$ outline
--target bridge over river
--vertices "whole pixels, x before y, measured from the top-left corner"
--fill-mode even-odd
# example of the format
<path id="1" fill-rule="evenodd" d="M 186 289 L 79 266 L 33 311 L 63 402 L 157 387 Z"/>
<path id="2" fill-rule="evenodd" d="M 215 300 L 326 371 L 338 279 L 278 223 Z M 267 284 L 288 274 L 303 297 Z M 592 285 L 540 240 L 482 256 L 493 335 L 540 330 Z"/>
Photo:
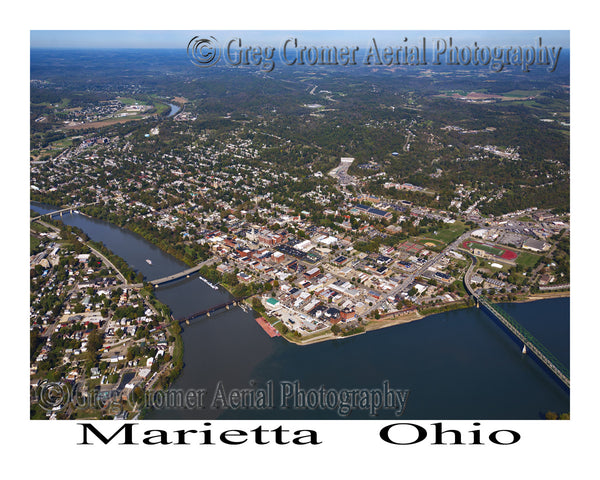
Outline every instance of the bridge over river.
<path id="1" fill-rule="evenodd" d="M 531 354 L 544 366 L 565 386 L 570 389 L 569 369 L 560 362 L 546 347 L 521 325 L 497 305 L 493 304 L 486 299 L 477 295 L 471 285 L 471 279 L 476 262 L 475 256 L 467 252 L 473 262 L 464 276 L 464 284 L 468 292 L 475 300 L 478 307 L 483 309 L 485 312 L 496 320 L 519 342 L 524 346 L 524 353 Z"/>
<path id="2" fill-rule="evenodd" d="M 66 212 L 71 213 L 78 211 L 77 209 L 85 206 L 89 206 L 98 204 L 98 201 L 93 202 L 76 206 L 65 207 L 58 210 L 41 214 L 35 217 L 31 217 L 30 220 L 32 222 L 40 219 L 45 216 L 52 217 L 56 215 L 61 215 Z M 82 214 L 81 212 L 77 212 L 78 213 Z"/>
<path id="3" fill-rule="evenodd" d="M 210 265 L 217 261 L 217 257 L 213 257 L 195 266 L 175 274 L 174 274 L 150 281 L 151 285 L 157 286 L 183 278 L 189 277 L 192 274 L 200 270 L 204 266 Z"/>
<path id="4" fill-rule="evenodd" d="M 189 324 L 190 320 L 204 316 L 204 315 L 209 316 L 219 310 L 224 309 L 228 309 L 232 306 L 242 305 L 242 308 L 247 308 L 243 306 L 244 299 L 245 300 L 251 296 L 246 296 L 244 297 L 230 300 L 221 304 L 215 305 L 206 309 L 194 313 L 185 317 L 179 318 L 175 320 L 180 323 L 184 323 Z"/>

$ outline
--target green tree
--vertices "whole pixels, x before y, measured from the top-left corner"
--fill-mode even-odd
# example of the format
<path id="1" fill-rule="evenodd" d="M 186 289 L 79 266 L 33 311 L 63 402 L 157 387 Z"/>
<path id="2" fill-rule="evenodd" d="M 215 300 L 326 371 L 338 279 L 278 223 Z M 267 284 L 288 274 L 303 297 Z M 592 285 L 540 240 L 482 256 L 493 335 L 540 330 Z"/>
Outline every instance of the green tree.
<path id="1" fill-rule="evenodd" d="M 102 347 L 103 343 L 102 336 L 97 329 L 93 331 L 88 335 L 88 343 L 87 348 L 90 353 L 96 354 L 98 350 Z"/>
<path id="2" fill-rule="evenodd" d="M 85 307 L 80 303 L 77 303 L 74 307 L 73 309 L 74 313 L 82 313 L 85 311 Z"/>

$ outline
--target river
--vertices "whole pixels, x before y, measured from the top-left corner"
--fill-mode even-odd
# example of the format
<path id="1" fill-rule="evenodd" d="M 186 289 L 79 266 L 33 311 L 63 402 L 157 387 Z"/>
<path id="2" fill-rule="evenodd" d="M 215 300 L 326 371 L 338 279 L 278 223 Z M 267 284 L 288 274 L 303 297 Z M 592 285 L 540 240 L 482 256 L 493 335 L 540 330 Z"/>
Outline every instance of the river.
<path id="1" fill-rule="evenodd" d="M 170 113 L 169 111 L 168 117 L 171 117 L 177 114 L 181 109 L 181 107 L 177 105 L 169 103 L 170 109 Z"/>
<path id="2" fill-rule="evenodd" d="M 158 419 L 263 418 L 336 419 L 397 418 L 393 409 L 381 409 L 378 417 L 371 417 L 366 410 L 356 409 L 348 417 L 342 416 L 334 409 L 284 409 L 279 407 L 279 388 L 282 382 L 298 380 L 302 388 L 350 389 L 355 388 L 381 389 L 387 379 L 391 388 L 410 390 L 401 419 L 540 419 L 547 411 L 566 412 L 570 410 L 569 396 L 550 375 L 528 356 L 521 355 L 519 346 L 477 307 L 434 315 L 414 322 L 375 331 L 354 337 L 304 346 L 293 345 L 282 338 L 269 338 L 254 320 L 255 313 L 233 308 L 208 317 L 194 320 L 183 331 L 185 367 L 172 388 L 176 391 L 207 389 L 206 409 L 155 409 L 148 417 Z M 178 272 L 186 268 L 183 263 L 164 253 L 136 234 L 102 221 L 75 214 L 64 214 L 61 221 L 82 229 L 91 239 L 102 242 L 149 280 Z M 569 298 L 559 298 L 528 303 L 501 305 L 546 345 L 559 360 L 569 366 Z M 222 289 L 213 290 L 195 275 L 190 278 L 159 287 L 156 294 L 158 299 L 170 306 L 176 318 L 231 299 L 231 295 Z M 226 391 L 236 388 L 265 387 L 270 380 L 274 385 L 274 409 L 212 409 L 209 405 L 219 381 Z M 39 212 L 53 211 L 55 207 L 32 203 L 31 208 Z"/>

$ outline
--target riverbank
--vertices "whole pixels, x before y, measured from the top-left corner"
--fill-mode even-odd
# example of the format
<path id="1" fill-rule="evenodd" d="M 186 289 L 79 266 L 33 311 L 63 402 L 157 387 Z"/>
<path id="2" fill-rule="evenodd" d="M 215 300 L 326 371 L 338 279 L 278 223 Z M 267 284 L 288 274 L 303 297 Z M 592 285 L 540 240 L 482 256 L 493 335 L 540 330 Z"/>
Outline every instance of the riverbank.
<path id="1" fill-rule="evenodd" d="M 101 336 L 98 340 L 98 352 L 106 352 L 110 349 L 113 358 L 120 359 L 116 365 L 111 361 L 111 381 L 102 385 L 104 389 L 116 388 L 135 369 L 138 373 L 146 366 L 148 357 L 153 359 L 158 368 L 150 379 L 140 375 L 137 381 L 138 390 L 129 399 L 138 402 L 135 407 L 129 402 L 123 407 L 130 415 L 143 414 L 144 407 L 139 401 L 142 391 L 166 390 L 181 373 L 183 366 L 183 350 L 184 346 L 180 325 L 172 321 L 170 307 L 158 299 L 151 284 L 145 283 L 135 287 L 121 284 L 128 277 L 135 276 L 132 267 L 122 258 L 102 243 L 91 240 L 83 230 L 57 219 L 38 220 L 34 222 L 42 225 L 49 231 L 53 230 L 60 238 L 56 240 L 60 246 L 64 262 L 55 265 L 56 270 L 75 262 L 68 263 L 72 255 L 89 252 L 99 260 L 91 265 L 98 271 L 105 268 L 101 279 L 110 291 L 116 291 L 119 305 L 113 296 L 104 292 L 103 313 L 98 305 L 81 313 L 82 317 L 78 322 L 83 324 L 87 318 L 97 318 L 100 314 L 103 322 L 98 325 Z M 87 294 L 93 297 L 99 292 L 92 279 L 83 278 L 72 286 L 61 307 L 56 313 L 57 322 L 67 330 L 75 325 L 72 311 L 65 314 L 64 304 L 77 289 L 79 283 L 84 282 Z M 90 415 L 96 418 L 102 418 L 107 414 L 103 409 L 81 411 L 77 408 L 70 415 Z M 99 353 L 92 361 L 92 366 L 101 369 L 103 364 L 109 363 L 107 354 Z M 144 343 L 165 353 L 161 356 L 155 356 L 154 352 L 142 351 L 138 344 L 145 337 Z M 111 339 L 111 330 L 116 327 L 114 322 L 119 322 L 121 333 L 117 342 Z M 99 380 L 90 379 L 88 373 L 85 388 L 100 387 Z M 136 364 L 132 367 L 132 360 L 139 360 Z M 126 354 L 129 365 L 124 364 Z M 62 371 L 56 374 L 63 375 Z"/>
<path id="2" fill-rule="evenodd" d="M 420 311 L 416 311 L 408 313 L 401 313 L 383 319 L 375 320 L 371 320 L 361 328 L 365 330 L 348 335 L 335 334 L 329 329 L 322 332 L 308 334 L 303 336 L 299 336 L 292 331 L 284 331 L 283 325 L 280 321 L 274 326 L 280 333 L 283 338 L 290 343 L 300 346 L 304 346 L 352 337 L 373 331 L 413 322 L 419 320 L 441 313 L 474 307 L 466 301 L 460 301 L 452 304 L 442 305 L 435 307 L 428 307 Z M 556 298 L 566 298 L 570 297 L 570 291 L 562 291 L 560 292 L 552 292 L 532 294 L 524 298 L 520 298 L 507 303 L 523 303 Z M 268 316 L 264 308 L 260 309 L 255 308 L 253 300 L 255 299 L 260 301 L 260 295 L 255 295 L 248 298 L 244 301 L 253 311 L 256 314 L 276 323 L 276 319 Z M 232 287 L 224 283 L 219 284 L 226 290 L 235 297 Z"/>
<path id="3" fill-rule="evenodd" d="M 541 300 L 557 298 L 570 298 L 570 289 L 565 291 L 555 291 L 544 293 L 529 294 L 526 298 L 509 303 L 523 303 Z"/>
<path id="4" fill-rule="evenodd" d="M 380 320 L 374 320 L 369 322 L 366 326 L 366 332 L 371 331 L 378 330 L 389 327 L 412 322 L 418 320 L 425 318 L 430 315 L 422 315 L 417 311 L 407 314 L 402 314 L 395 317 L 388 318 Z"/>
<path id="5" fill-rule="evenodd" d="M 345 339 L 368 333 L 369 331 L 373 331 L 398 325 L 412 322 L 427 317 L 417 312 L 406 314 L 401 314 L 397 316 L 379 320 L 372 320 L 367 324 L 363 326 L 364 330 L 350 335 L 336 335 L 329 329 L 322 333 L 314 334 L 309 334 L 304 338 L 294 339 L 290 339 L 283 335 L 282 336 L 291 343 L 302 346 L 325 342 L 328 341 Z"/>
<path id="6" fill-rule="evenodd" d="M 441 313 L 470 308 L 474 305 L 469 305 L 465 302 L 448 306 L 441 305 L 439 308 L 426 308 L 427 313 L 416 311 L 408 313 L 399 313 L 398 315 L 383 319 L 377 320 L 371 320 L 364 326 L 364 330 L 351 335 L 336 335 L 329 329 L 322 333 L 314 334 L 308 334 L 304 337 L 290 336 L 281 332 L 281 336 L 291 343 L 301 346 L 308 345 L 347 338 L 367 333 L 373 331 L 413 322 Z M 542 294 L 535 294 L 507 303 L 524 303 L 557 298 L 570 298 L 570 291 L 562 292 L 550 292 Z M 264 316 L 265 312 L 261 312 L 253 308 L 258 315 Z M 247 304 L 252 308 L 252 303 L 248 299 Z"/>
<path id="7" fill-rule="evenodd" d="M 376 320 L 372 320 L 364 327 L 364 331 L 357 332 L 351 335 L 336 335 L 328 329 L 320 333 L 312 333 L 302 336 L 292 333 L 282 331 L 283 324 L 279 324 L 278 330 L 287 341 L 299 345 L 305 345 L 343 338 L 350 336 L 414 321 L 433 315 L 458 308 L 468 308 L 472 305 L 461 302 L 454 305 L 442 305 L 438 307 L 426 307 L 420 312 L 399 315 L 395 317 Z M 239 298 L 251 293 L 264 292 L 264 287 L 254 288 L 247 284 L 229 285 L 224 276 L 220 275 L 214 279 L 214 283 L 219 283 L 234 297 Z M 554 298 L 569 297 L 569 291 L 558 292 L 536 293 L 510 301 L 510 303 L 521 303 Z M 167 254 L 171 253 L 152 241 L 153 239 L 140 235 L 147 241 Z M 265 311 L 257 310 L 249 300 L 245 302 L 259 315 L 264 315 Z M 212 281 L 212 276 L 206 271 L 201 270 L 201 274 L 208 277 Z M 125 226 L 120 228 L 125 228 L 134 233 L 141 234 Z M 184 260 L 175 256 L 179 261 Z M 106 221 L 100 217 L 99 220 Z"/>
<path id="8" fill-rule="evenodd" d="M 207 388 L 211 396 L 220 380 L 228 388 L 248 388 L 250 380 L 261 386 L 270 379 L 275 383 L 297 378 L 309 388 L 324 384 L 329 388 L 370 388 L 387 378 L 391 385 L 418 393 L 419 401 L 410 402 L 403 418 L 412 419 L 433 418 L 536 419 L 546 411 L 569 411 L 569 395 L 549 381 L 546 373 L 496 330 L 477 308 L 466 308 L 460 311 L 431 315 L 422 322 L 412 321 L 404 326 L 343 341 L 331 341 L 342 337 L 335 337 L 325 329 L 306 339 L 307 348 L 298 348 L 289 341 L 274 341 L 255 325 L 254 313 L 232 308 L 182 327 L 185 367 L 169 389 L 176 390 Z M 103 222 L 96 222 L 79 215 L 67 215 L 63 221 L 81 228 L 150 278 L 177 273 L 186 267 L 136 235 Z M 537 337 L 560 359 L 569 359 L 569 298 L 512 306 L 506 311 Z M 183 317 L 204 308 L 233 299 L 224 289 L 213 290 L 194 276 L 155 290 L 156 296 L 173 310 L 174 317 Z M 316 411 L 218 411 L 174 408 L 162 410 L 153 409 L 145 418 L 181 420 L 252 418 L 280 419 L 285 415 L 305 419 L 334 419 L 336 414 Z M 383 318 L 368 328 L 384 327 L 420 318 L 414 313 L 413 317 Z M 519 400 L 514 402 L 496 402 L 508 396 Z M 353 412 L 351 418 L 362 419 L 361 412 Z M 153 266 L 147 265 L 146 258 L 153 259 Z M 332 370 L 326 365 L 344 365 Z M 441 402 L 439 391 L 447 392 Z M 160 368 L 159 375 L 171 371 Z"/>
<path id="9" fill-rule="evenodd" d="M 196 266 L 198 258 L 202 261 L 207 259 L 207 253 L 202 248 L 196 247 L 194 259 L 186 254 L 186 250 L 179 245 L 175 247 L 169 243 L 164 243 L 164 239 L 157 238 L 147 224 L 139 223 L 130 223 L 126 217 L 111 218 L 110 211 L 106 210 L 103 204 L 77 206 L 80 214 L 92 219 L 106 222 L 116 227 L 124 229 L 141 237 L 151 244 L 172 257 L 190 267 Z M 64 208 L 65 204 L 57 199 L 53 198 L 46 198 L 46 196 L 32 192 L 30 196 L 30 201 L 52 206 L 59 208 Z"/>

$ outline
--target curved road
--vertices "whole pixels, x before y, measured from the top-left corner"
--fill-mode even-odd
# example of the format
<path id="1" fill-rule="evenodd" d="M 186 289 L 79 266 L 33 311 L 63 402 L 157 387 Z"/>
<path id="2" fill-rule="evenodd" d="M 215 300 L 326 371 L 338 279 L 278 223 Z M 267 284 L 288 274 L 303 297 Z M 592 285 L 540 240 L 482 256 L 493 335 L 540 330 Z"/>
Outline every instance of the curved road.
<path id="1" fill-rule="evenodd" d="M 85 245 L 97 256 L 102 259 L 102 261 L 115 271 L 119 280 L 126 284 L 127 282 L 124 276 L 108 259 L 100 252 L 86 242 L 81 242 Z M 42 221 L 38 217 L 38 222 L 47 227 L 55 231 L 55 232 L 59 232 L 60 230 L 59 228 L 47 223 Z"/>

